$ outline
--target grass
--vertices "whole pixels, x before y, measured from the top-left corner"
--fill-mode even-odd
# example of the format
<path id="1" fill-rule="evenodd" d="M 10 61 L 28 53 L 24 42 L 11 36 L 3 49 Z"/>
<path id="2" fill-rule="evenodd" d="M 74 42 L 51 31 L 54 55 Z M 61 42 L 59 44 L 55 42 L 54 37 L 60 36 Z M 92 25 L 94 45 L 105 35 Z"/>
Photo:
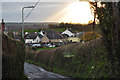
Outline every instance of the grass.
<path id="1" fill-rule="evenodd" d="M 49 47 L 47 48 L 41 48 L 35 49 L 38 51 L 48 49 L 55 49 L 57 47 Z"/>
<path id="2" fill-rule="evenodd" d="M 30 32 L 28 33 L 33 32 L 38 32 L 40 30 L 36 29 L 38 30 L 34 29 L 31 29 L 33 30 L 25 30 L 25 32 Z"/>
<path id="3" fill-rule="evenodd" d="M 66 30 L 66 28 L 58 28 L 54 29 L 56 32 L 62 32 Z"/>
<path id="4" fill-rule="evenodd" d="M 24 74 L 21 80 L 28 80 L 28 77 Z"/>

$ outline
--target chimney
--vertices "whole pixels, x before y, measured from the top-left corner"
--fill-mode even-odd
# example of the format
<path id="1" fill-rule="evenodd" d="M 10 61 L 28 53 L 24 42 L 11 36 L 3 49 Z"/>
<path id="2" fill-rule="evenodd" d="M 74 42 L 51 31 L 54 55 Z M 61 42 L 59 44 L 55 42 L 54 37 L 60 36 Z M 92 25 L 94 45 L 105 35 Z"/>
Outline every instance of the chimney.
<path id="1" fill-rule="evenodd" d="M 2 32 L 6 31 L 5 30 L 5 25 L 4 20 L 3 18 L 1 24 Z"/>
<path id="2" fill-rule="evenodd" d="M 44 36 L 47 36 L 47 32 L 45 32 Z"/>

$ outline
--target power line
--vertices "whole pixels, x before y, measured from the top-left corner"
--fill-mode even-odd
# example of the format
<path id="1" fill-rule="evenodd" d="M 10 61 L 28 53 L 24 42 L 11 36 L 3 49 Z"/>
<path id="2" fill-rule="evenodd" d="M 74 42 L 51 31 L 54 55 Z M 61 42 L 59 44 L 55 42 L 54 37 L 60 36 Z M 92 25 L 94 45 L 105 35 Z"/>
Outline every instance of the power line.
<path id="1" fill-rule="evenodd" d="M 32 9 L 24 19 L 24 20 L 29 17 L 29 16 L 32 12 L 39 2 L 41 0 L 37 0 L 39 1 L 34 5 L 34 9 L 33 7 Z"/>

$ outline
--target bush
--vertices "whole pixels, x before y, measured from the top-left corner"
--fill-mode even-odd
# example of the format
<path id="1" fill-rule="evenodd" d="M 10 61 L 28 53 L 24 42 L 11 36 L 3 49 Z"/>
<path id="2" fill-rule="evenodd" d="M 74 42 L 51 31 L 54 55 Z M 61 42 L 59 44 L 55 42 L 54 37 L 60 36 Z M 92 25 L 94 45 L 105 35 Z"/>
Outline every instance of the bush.
<path id="1" fill-rule="evenodd" d="M 24 68 L 25 54 L 25 48 L 24 43 L 21 43 L 21 42 L 10 39 L 6 36 L 3 34 L 2 37 L 2 77 L 3 79 L 10 78 L 19 78 L 17 80 L 21 79 L 23 77 L 24 73 Z"/>

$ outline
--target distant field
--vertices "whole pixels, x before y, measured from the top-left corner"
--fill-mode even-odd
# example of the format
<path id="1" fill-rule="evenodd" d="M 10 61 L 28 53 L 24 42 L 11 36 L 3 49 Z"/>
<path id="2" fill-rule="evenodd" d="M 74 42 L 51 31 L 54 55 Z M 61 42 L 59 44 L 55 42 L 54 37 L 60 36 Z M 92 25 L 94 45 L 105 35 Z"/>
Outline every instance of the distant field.
<path id="1" fill-rule="evenodd" d="M 25 32 L 38 32 L 40 30 L 37 29 L 33 30 L 35 29 L 31 30 L 25 30 Z"/>
<path id="2" fill-rule="evenodd" d="M 66 28 L 54 28 L 53 30 L 56 32 L 62 32 L 66 30 Z M 25 30 L 25 32 L 38 32 L 40 30 L 36 29 L 32 29 L 34 30 Z M 47 31 L 52 31 L 52 29 L 48 29 L 50 28 L 46 29 L 43 30 Z"/>
<path id="3" fill-rule="evenodd" d="M 66 30 L 66 28 L 54 28 L 53 30 L 57 32 L 62 32 Z M 49 31 L 53 29 L 45 29 L 45 30 Z"/>

